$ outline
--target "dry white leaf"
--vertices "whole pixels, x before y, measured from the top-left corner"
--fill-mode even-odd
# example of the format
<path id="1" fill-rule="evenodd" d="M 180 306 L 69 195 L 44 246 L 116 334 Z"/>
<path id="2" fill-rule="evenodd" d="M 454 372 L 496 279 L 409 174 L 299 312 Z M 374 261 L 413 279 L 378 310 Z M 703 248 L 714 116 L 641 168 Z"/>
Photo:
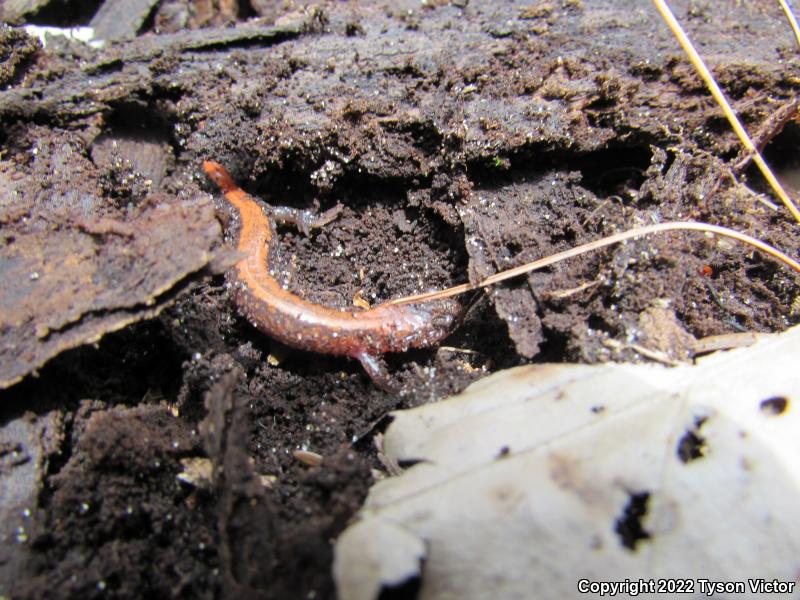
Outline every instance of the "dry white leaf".
<path id="1" fill-rule="evenodd" d="M 741 583 L 752 597 L 758 579 L 794 583 L 800 575 L 800 411 L 792 401 L 800 398 L 800 327 L 745 348 L 713 355 L 694 365 L 669 369 L 652 365 L 530 365 L 495 374 L 447 401 L 397 413 L 384 439 L 384 452 L 402 465 L 417 462 L 408 471 L 374 485 L 356 523 L 343 533 L 336 545 L 334 572 L 341 600 L 375 599 L 380 590 L 420 576 L 420 599 L 535 598 L 578 597 L 579 581 L 608 582 L 644 579 L 643 585 L 676 585 L 666 578 L 684 579 L 697 596 L 721 590 L 715 582 Z"/>

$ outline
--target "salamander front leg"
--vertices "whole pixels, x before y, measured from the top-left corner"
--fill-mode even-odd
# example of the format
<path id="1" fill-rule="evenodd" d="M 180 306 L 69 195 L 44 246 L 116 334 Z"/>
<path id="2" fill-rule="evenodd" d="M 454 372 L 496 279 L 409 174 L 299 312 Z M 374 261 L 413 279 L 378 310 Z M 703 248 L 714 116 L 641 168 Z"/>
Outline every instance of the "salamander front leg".
<path id="1" fill-rule="evenodd" d="M 353 356 L 353 357 L 359 360 L 365 371 L 376 385 L 387 392 L 396 393 L 400 390 L 391 383 L 388 372 L 381 360 L 377 357 L 366 352 L 361 352 Z"/>
<path id="2" fill-rule="evenodd" d="M 295 225 L 304 235 L 309 236 L 311 230 L 323 227 L 338 217 L 344 208 L 340 203 L 320 214 L 310 210 L 303 210 L 290 207 L 280 206 L 271 206 L 269 211 L 274 220 Z"/>

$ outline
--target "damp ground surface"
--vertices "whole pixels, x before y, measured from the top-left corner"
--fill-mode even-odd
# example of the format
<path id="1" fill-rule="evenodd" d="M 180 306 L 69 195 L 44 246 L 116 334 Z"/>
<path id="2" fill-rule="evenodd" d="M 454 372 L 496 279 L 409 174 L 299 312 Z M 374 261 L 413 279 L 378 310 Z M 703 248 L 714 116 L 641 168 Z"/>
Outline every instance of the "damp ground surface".
<path id="1" fill-rule="evenodd" d="M 358 508 L 381 465 L 374 442 L 392 410 L 435 401 L 496 370 L 525 362 L 685 361 L 692 340 L 727 333 L 781 331 L 799 320 L 798 279 L 753 249 L 695 233 L 662 234 L 603 250 L 462 299 L 469 310 L 443 345 L 384 357 L 395 393 L 376 387 L 356 361 L 302 352 L 273 342 L 238 314 L 226 273 L 237 258 L 230 248 L 239 222 L 201 170 L 203 160 L 220 161 L 246 190 L 267 203 L 324 210 L 341 203 L 339 218 L 308 236 L 283 226 L 272 262 L 277 278 L 296 294 L 329 306 L 363 305 L 472 280 L 630 227 L 688 218 L 733 227 L 797 255 L 798 227 L 770 194 L 652 6 L 633 1 L 272 3 L 138 2 L 39 2 L 7 3 L 0 35 L 0 273 L 0 514 L 0 594 L 17 598 L 333 598 L 332 542 Z M 797 48 L 778 5 L 680 1 L 673 5 L 747 126 L 786 179 L 797 165 Z M 108 40 L 102 48 L 62 37 L 49 37 L 45 48 L 18 25 L 67 27 L 90 24 Z M 307 466 L 292 454 L 298 449 L 320 454 L 322 465 Z"/>

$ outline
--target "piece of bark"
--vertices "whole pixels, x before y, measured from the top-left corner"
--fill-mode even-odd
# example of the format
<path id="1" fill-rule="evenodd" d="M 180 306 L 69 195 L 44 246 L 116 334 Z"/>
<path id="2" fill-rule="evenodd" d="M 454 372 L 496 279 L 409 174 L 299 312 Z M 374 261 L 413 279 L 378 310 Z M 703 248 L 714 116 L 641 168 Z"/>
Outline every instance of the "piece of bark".
<path id="1" fill-rule="evenodd" d="M 4 596 L 9 590 L 4 588 L 7 583 L 15 580 L 30 557 L 31 548 L 29 542 L 41 529 L 37 518 L 39 511 L 39 495 L 42 491 L 50 460 L 60 451 L 64 436 L 64 420 L 62 411 L 54 411 L 41 415 L 26 414 L 9 420 L 0 427 L 0 543 L 0 595 Z"/>
<path id="2" fill-rule="evenodd" d="M 130 185 L 143 188 L 159 189 L 168 169 L 174 162 L 173 152 L 167 140 L 156 132 L 143 128 L 137 131 L 131 130 L 111 131 L 100 135 L 94 141 L 91 148 L 92 161 L 101 168 L 108 171 L 125 170 L 133 174 L 132 179 L 140 179 Z"/>
<path id="3" fill-rule="evenodd" d="M 37 50 L 41 47 L 36 40 L 26 35 L 21 29 L 0 25 L 0 89 L 4 88 L 18 80 L 26 65 L 30 63 Z"/>
<path id="4" fill-rule="evenodd" d="M 37 12 L 49 4 L 52 0 L 5 0 L 0 6 L 0 20 L 7 22 L 15 22 L 23 16 Z"/>
<path id="5" fill-rule="evenodd" d="M 152 87 L 158 71 L 152 71 L 151 61 L 163 56 L 174 57 L 186 52 L 205 52 L 227 47 L 262 45 L 268 46 L 297 36 L 312 26 L 309 20 L 297 20 L 289 23 L 271 27 L 249 26 L 230 29 L 187 31 L 156 36 L 147 36 L 124 42 L 97 53 L 87 46 L 83 50 L 89 56 L 95 55 L 96 60 L 86 59 L 82 67 L 51 75 L 60 80 L 58 86 L 47 80 L 33 82 L 27 87 L 17 87 L 0 92 L 0 121 L 49 119 L 56 124 L 68 124 L 80 119 L 107 112 L 114 106 L 128 102 L 144 93 Z M 168 84 L 178 89 L 183 83 L 171 74 Z"/>
<path id="6" fill-rule="evenodd" d="M 106 0 L 101 6 L 89 24 L 94 30 L 96 39 L 110 41 L 115 41 L 134 38 L 151 12 L 158 0 Z"/>
<path id="7" fill-rule="evenodd" d="M 208 266 L 214 255 L 212 249 L 220 234 L 211 203 L 203 200 L 179 200 L 161 196 L 130 221 L 107 218 L 86 219 L 71 226 L 60 225 L 17 233 L 0 248 L 4 284 L 0 294 L 0 389 L 12 385 L 64 350 L 99 340 L 103 335 L 139 320 L 155 316 L 168 305 L 168 301 L 196 275 Z"/>
<path id="8" fill-rule="evenodd" d="M 551 242 L 555 238 L 571 238 L 580 227 L 570 212 L 575 197 L 589 192 L 578 188 L 573 178 L 560 176 L 554 173 L 511 182 L 503 188 L 474 190 L 465 206 L 458 211 L 465 228 L 467 251 L 470 257 L 470 280 L 478 282 L 493 274 L 554 252 L 558 248 Z M 509 334 L 519 354 L 530 358 L 538 353 L 540 344 L 544 341 L 537 290 L 548 276 L 541 273 L 532 273 L 525 279 L 521 278 L 492 288 L 489 292 L 499 317 L 506 322 Z"/>
<path id="9" fill-rule="evenodd" d="M 270 585 L 264 577 L 265 570 L 245 567 L 257 561 L 270 567 L 277 563 L 275 539 L 274 509 L 264 492 L 264 483 L 255 471 L 246 445 L 241 442 L 251 436 L 252 423 L 248 417 L 246 399 L 236 393 L 236 383 L 242 373 L 237 370 L 212 387 L 205 397 L 207 415 L 200 425 L 207 453 L 213 463 L 213 480 L 218 496 L 218 528 L 224 597 L 241 597 L 257 599 L 270 597 L 263 591 Z M 253 535 L 256 530 L 261 535 Z"/>

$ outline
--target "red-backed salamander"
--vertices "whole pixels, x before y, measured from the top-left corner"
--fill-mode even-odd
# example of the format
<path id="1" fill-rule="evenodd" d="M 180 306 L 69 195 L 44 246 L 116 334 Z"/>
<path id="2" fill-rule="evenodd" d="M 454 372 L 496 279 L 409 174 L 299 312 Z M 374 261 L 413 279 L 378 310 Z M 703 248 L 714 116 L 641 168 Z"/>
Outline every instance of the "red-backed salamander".
<path id="1" fill-rule="evenodd" d="M 461 312 L 461 305 L 451 298 L 414 304 L 382 304 L 366 310 L 332 308 L 310 302 L 286 290 L 270 273 L 269 263 L 270 245 L 275 236 L 273 221 L 253 198 L 236 185 L 229 173 L 219 163 L 207 161 L 202 165 L 208 177 L 218 185 L 227 200 L 238 211 L 240 223 L 236 248 L 246 256 L 236 264 L 231 275 L 235 291 L 235 301 L 241 313 L 257 328 L 271 337 L 291 347 L 326 354 L 347 356 L 359 360 L 370 377 L 378 384 L 386 385 L 386 375 L 377 357 L 389 352 L 404 352 L 411 348 L 422 348 L 434 345 L 447 336 Z M 299 220 L 287 215 L 282 220 Z M 303 218 L 301 225 L 309 226 L 309 222 Z"/>

